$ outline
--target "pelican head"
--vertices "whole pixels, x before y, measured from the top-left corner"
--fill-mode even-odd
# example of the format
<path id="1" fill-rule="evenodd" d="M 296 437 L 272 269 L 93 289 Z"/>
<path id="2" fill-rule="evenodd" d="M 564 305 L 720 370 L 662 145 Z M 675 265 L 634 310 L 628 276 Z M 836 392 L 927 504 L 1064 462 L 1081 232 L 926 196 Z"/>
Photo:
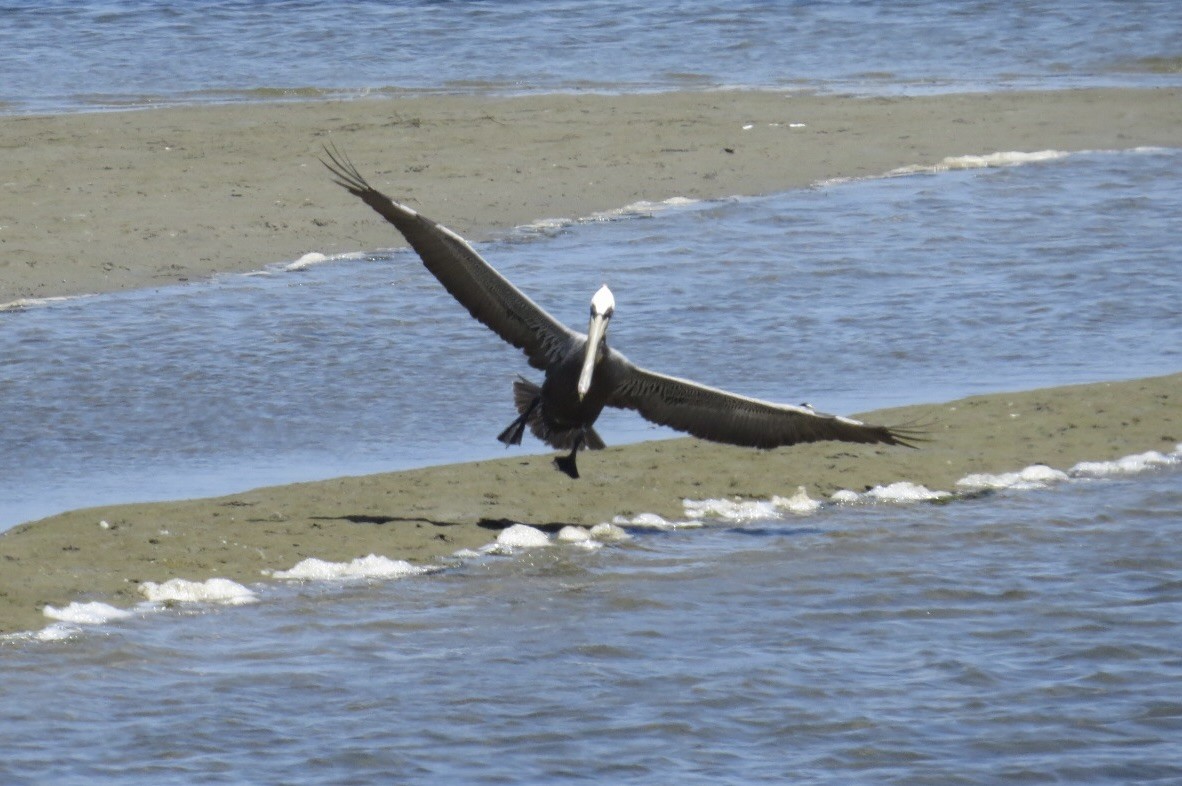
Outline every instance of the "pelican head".
<path id="1" fill-rule="evenodd" d="M 590 316 L 584 360 L 577 387 L 578 396 L 581 401 L 590 389 L 593 372 L 600 354 L 609 321 L 613 313 L 615 305 L 614 298 L 608 286 L 604 285 L 595 294 L 591 301 Z"/>

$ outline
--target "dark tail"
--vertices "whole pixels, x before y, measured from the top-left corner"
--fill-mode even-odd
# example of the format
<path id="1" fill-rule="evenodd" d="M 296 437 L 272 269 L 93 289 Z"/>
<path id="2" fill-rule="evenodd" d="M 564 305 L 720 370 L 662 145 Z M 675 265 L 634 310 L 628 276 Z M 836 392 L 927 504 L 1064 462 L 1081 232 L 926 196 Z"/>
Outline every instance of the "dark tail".
<path id="1" fill-rule="evenodd" d="M 514 404 L 520 415 L 525 415 L 536 407 L 541 397 L 541 387 L 522 377 L 518 377 L 513 384 Z"/>
<path id="2" fill-rule="evenodd" d="M 597 450 L 605 448 L 605 443 L 592 427 L 578 427 L 560 431 L 552 430 L 546 423 L 541 412 L 541 387 L 520 376 L 513 384 L 514 402 L 520 416 L 499 435 L 498 439 L 507 445 L 515 445 L 520 444 L 526 425 L 540 441 L 560 450 L 571 450 L 577 446 L 588 449 Z M 573 477 L 578 477 L 573 458 L 570 461 L 570 469 L 560 465 L 560 469 Z"/>
<path id="3" fill-rule="evenodd" d="M 533 417 L 535 412 L 541 401 L 541 388 L 523 378 L 519 378 L 514 384 L 514 397 L 515 405 L 519 412 L 519 417 L 498 435 L 498 440 L 507 445 L 520 445 L 523 437 L 525 427 Z"/>

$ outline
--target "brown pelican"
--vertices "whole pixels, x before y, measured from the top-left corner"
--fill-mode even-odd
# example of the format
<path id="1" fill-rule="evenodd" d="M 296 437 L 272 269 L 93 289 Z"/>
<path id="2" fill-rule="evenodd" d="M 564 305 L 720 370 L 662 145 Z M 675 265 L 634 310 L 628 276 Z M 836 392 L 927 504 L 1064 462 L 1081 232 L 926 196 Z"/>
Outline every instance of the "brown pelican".
<path id="1" fill-rule="evenodd" d="M 514 401 L 520 416 L 497 437 L 508 446 L 520 444 L 526 425 L 544 443 L 570 453 L 554 458 L 557 467 L 572 478 L 579 478 L 575 457 L 580 448 L 601 449 L 605 444 L 592 427 L 605 406 L 635 410 L 646 419 L 711 441 L 762 448 L 825 440 L 908 446 L 918 436 L 909 430 L 864 424 L 852 419 L 820 413 L 807 406 L 793 406 L 757 400 L 637 367 L 606 344 L 605 335 L 616 304 L 606 284 L 592 296 L 587 336 L 571 330 L 542 309 L 495 270 L 458 234 L 374 189 L 343 154 L 326 147 L 327 160 L 322 161 L 342 187 L 359 198 L 398 229 L 426 267 L 470 314 L 527 356 L 530 365 L 545 372 L 541 387 L 522 378 L 514 382 Z"/>

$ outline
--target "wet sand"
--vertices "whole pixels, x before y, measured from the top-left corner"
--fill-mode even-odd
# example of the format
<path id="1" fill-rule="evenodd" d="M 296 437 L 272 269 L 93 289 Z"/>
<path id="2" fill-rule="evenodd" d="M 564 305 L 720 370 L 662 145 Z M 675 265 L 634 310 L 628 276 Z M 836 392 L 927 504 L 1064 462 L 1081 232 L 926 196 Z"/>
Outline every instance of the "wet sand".
<path id="1" fill-rule="evenodd" d="M 139 584 L 178 577 L 198 581 L 221 576 L 246 584 L 265 580 L 263 571 L 286 570 L 308 556 L 339 562 L 371 554 L 423 562 L 487 544 L 510 522 L 522 522 L 552 530 L 564 524 L 589 525 L 646 512 L 670 519 L 684 518 L 682 499 L 790 497 L 802 485 L 813 499 L 823 499 L 840 489 L 862 490 L 907 479 L 935 490 L 954 490 L 956 481 L 969 473 L 1014 471 L 1038 462 L 1065 471 L 1079 461 L 1112 459 L 1149 450 L 1172 451 L 1182 439 L 1182 375 L 973 397 L 952 402 L 879 411 L 860 416 L 870 422 L 927 424 L 930 439 L 917 450 L 824 443 L 757 452 L 687 438 L 615 447 L 581 456 L 582 479 L 573 481 L 551 468 L 549 456 L 511 456 L 504 459 L 261 489 L 219 498 L 91 508 L 21 525 L 0 535 L 0 633 L 44 627 L 44 605 L 64 606 L 72 601 L 101 600 L 126 608 L 141 600 Z"/>
<path id="2" fill-rule="evenodd" d="M 24 298 L 108 291 L 201 279 L 218 272 L 249 271 L 314 252 L 331 253 L 398 246 L 394 233 L 330 181 L 317 159 L 325 142 L 348 153 L 373 184 L 475 240 L 542 217 L 577 217 L 646 199 L 764 194 L 834 178 L 878 175 L 900 166 L 936 163 L 946 156 L 1009 151 L 1104 149 L 1182 145 L 1182 90 L 1096 90 L 887 98 L 843 98 L 760 92 L 677 93 L 634 96 L 559 95 L 512 98 L 443 97 L 335 102 L 188 107 L 94 114 L 0 117 L 0 149 L 5 150 L 0 207 L 0 305 Z"/>
<path id="3" fill-rule="evenodd" d="M 1006 151 L 1103 149 L 1182 144 L 1182 91 L 1091 90 L 1047 93 L 860 99 L 752 93 L 425 99 L 188 108 L 56 117 L 0 117 L 0 146 L 19 151 L 4 176 L 5 199 L 0 209 L 0 302 L 166 284 L 295 259 L 307 252 L 334 253 L 396 246 L 392 231 L 331 183 L 315 158 L 326 141 L 346 150 L 372 182 L 476 239 L 543 217 L 581 216 L 644 199 L 768 193 L 836 177 L 876 175 L 901 166 L 935 163 L 945 156 Z M 251 584 L 308 556 L 340 561 L 373 553 L 421 562 L 489 542 L 509 520 L 539 525 L 590 524 L 644 512 L 679 518 L 684 498 L 789 496 L 801 485 L 815 498 L 905 479 L 947 491 L 966 473 L 1012 471 L 1037 462 L 1065 470 L 1077 461 L 1110 459 L 1152 449 L 1170 451 L 1182 437 L 1182 375 L 988 396 L 864 415 L 869 422 L 928 424 L 931 440 L 918 450 L 822 444 L 763 452 L 679 439 L 612 448 L 580 458 L 584 479 L 573 482 L 549 467 L 549 456 L 530 456 L 264 489 L 213 499 L 93 508 L 29 523 L 0 534 L 0 633 L 46 625 L 42 607 L 91 599 L 131 607 L 144 581 L 224 577 Z"/>

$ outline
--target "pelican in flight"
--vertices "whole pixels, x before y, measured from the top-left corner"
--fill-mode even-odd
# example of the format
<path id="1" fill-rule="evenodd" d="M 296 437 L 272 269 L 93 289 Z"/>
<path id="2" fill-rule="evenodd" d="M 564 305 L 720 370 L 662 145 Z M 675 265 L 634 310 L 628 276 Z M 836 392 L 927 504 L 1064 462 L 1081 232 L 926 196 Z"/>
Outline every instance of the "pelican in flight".
<path id="1" fill-rule="evenodd" d="M 563 325 L 505 279 L 459 235 L 373 188 L 343 153 L 326 147 L 327 160 L 321 160 L 339 184 L 395 226 L 441 284 L 470 314 L 507 342 L 523 351 L 532 367 L 545 372 L 541 386 L 520 377 L 512 386 L 518 416 L 497 438 L 507 445 L 520 445 L 526 425 L 539 440 L 568 454 L 554 458 L 557 468 L 572 478 L 579 478 L 575 455 L 582 448 L 601 449 L 606 445 L 592 427 L 605 406 L 634 410 L 650 421 L 711 441 L 765 449 L 794 444 L 826 440 L 908 446 L 918 436 L 905 429 L 868 425 L 853 419 L 818 412 L 807 406 L 793 406 L 754 399 L 638 367 L 606 344 L 606 332 L 615 307 L 613 294 L 605 284 L 592 296 L 586 336 Z"/>

